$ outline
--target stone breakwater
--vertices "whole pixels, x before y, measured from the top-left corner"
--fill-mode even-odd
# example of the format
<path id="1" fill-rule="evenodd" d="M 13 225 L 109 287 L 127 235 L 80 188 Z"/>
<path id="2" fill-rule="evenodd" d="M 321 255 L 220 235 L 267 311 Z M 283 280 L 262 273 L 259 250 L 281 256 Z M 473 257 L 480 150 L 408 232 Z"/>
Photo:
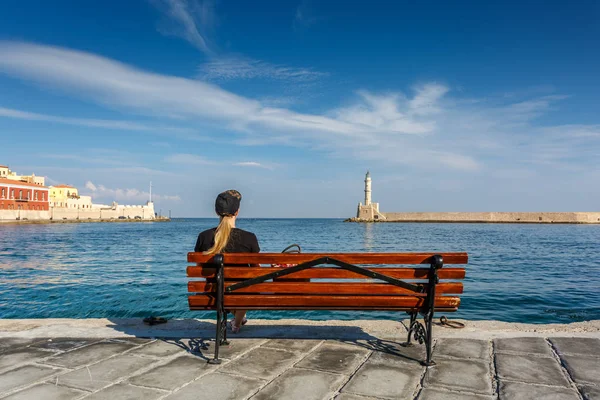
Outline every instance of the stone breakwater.
<path id="1" fill-rule="evenodd" d="M 408 212 L 404 213 L 379 213 L 378 218 L 362 217 L 348 219 L 347 222 L 425 222 L 438 223 L 442 222 L 453 223 L 526 223 L 549 224 L 553 223 L 566 224 L 600 224 L 600 212 Z"/>
<path id="2" fill-rule="evenodd" d="M 206 362 L 213 354 L 214 321 L 176 320 L 154 327 L 146 327 L 138 320 L 0 320 L 0 399 L 112 399 L 122 398 L 171 399 L 217 398 L 238 399 L 326 399 L 349 400 L 404 399 L 414 400 L 461 399 L 475 400 L 552 398 L 561 399 L 593 399 L 600 395 L 600 320 L 564 325 L 539 325 L 511 324 L 492 321 L 465 321 L 465 330 L 435 327 L 434 366 L 426 369 L 418 362 L 424 358 L 424 345 L 403 346 L 406 332 L 397 321 L 304 321 L 300 320 L 250 321 L 241 335 L 231 335 L 231 345 L 221 347 L 221 365 L 211 365 Z"/>

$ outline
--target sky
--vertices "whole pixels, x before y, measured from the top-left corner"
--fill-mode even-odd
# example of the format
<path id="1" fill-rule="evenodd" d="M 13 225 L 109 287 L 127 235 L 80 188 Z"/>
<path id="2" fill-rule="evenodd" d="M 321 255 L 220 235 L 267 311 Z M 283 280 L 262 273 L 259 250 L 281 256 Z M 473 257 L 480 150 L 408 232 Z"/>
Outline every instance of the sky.
<path id="1" fill-rule="evenodd" d="M 99 2 L 19 0 L 0 4 L 0 163 L 20 173 L 47 176 L 47 184 L 72 184 L 101 203 L 140 204 L 147 201 L 150 181 L 156 210 L 177 217 L 214 217 L 214 199 L 219 192 L 233 188 L 243 193 L 241 217 L 352 217 L 364 195 L 364 175 L 369 169 L 373 180 L 373 198 L 384 212 L 421 211 L 599 211 L 600 195 L 600 3 L 595 1 L 563 2 L 521 1 L 488 2 L 404 1 L 279 1 L 140 0 Z"/>

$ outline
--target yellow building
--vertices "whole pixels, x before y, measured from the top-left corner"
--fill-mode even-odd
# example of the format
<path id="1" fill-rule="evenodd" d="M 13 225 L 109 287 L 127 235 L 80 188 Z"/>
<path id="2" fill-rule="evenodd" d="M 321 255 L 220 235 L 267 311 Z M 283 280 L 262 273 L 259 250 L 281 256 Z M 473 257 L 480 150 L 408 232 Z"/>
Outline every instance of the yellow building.
<path id="1" fill-rule="evenodd" d="M 92 205 L 91 196 L 80 196 L 77 188 L 69 185 L 58 185 L 56 186 L 50 186 L 49 189 L 50 207 L 55 208 L 85 209 L 91 209 Z"/>
<path id="2" fill-rule="evenodd" d="M 45 178 L 36 176 L 32 173 L 31 175 L 20 175 L 10 170 L 8 166 L 0 165 L 0 178 L 10 179 L 11 180 L 29 183 L 34 184 L 41 186 L 45 186 Z"/>

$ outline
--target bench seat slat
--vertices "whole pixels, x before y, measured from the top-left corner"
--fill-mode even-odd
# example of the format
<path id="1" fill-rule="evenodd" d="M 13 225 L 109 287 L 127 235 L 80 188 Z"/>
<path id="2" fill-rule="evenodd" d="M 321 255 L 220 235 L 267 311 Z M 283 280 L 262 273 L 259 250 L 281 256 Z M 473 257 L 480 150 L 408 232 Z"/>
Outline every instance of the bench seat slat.
<path id="1" fill-rule="evenodd" d="M 298 254 L 276 253 L 228 253 L 223 255 L 225 264 L 270 264 L 274 263 L 291 264 L 296 264 L 313 260 L 327 256 L 327 257 L 352 264 L 429 264 L 431 256 L 438 254 L 443 256 L 444 264 L 467 264 L 468 260 L 468 253 L 459 253 L 304 253 Z M 211 261 L 214 256 L 201 254 L 192 252 L 188 254 L 188 262 L 199 263 L 207 263 Z"/>
<path id="2" fill-rule="evenodd" d="M 366 277 L 351 271 L 335 267 L 318 267 L 297 272 L 286 276 L 286 278 L 312 278 L 335 279 L 367 279 Z M 225 279 L 247 279 L 254 278 L 285 269 L 281 267 L 242 267 L 224 266 L 224 275 Z M 368 268 L 371 270 L 394 278 L 403 279 L 428 279 L 429 268 L 387 268 Z M 216 278 L 216 268 L 201 266 L 189 266 L 187 269 L 187 276 L 192 277 L 212 279 Z M 438 272 L 439 279 L 464 279 L 465 275 L 465 268 L 441 268 Z"/>
<path id="3" fill-rule="evenodd" d="M 231 293 L 257 293 L 268 292 L 286 294 L 363 294 L 374 295 L 397 294 L 408 294 L 417 295 L 412 291 L 385 283 L 333 282 L 308 282 L 304 283 L 284 282 L 267 282 L 236 290 Z M 447 282 L 436 285 L 436 294 L 458 294 L 463 293 L 463 284 L 460 282 Z M 200 281 L 192 281 L 188 283 L 188 292 L 217 292 L 217 284 L 212 282 Z M 234 282 L 225 282 L 225 288 L 236 283 Z M 420 297 L 426 296 L 426 292 L 418 295 Z"/>
<path id="4" fill-rule="evenodd" d="M 425 306 L 425 298 L 413 296 L 378 296 L 318 295 L 268 295 L 264 294 L 254 295 L 224 295 L 224 305 L 226 309 L 234 307 L 249 309 L 255 309 L 255 307 L 269 308 L 286 307 L 304 307 L 316 309 L 328 309 L 332 307 L 342 307 L 362 309 L 366 307 L 379 308 L 419 308 Z M 188 297 L 190 309 L 214 309 L 216 305 L 216 296 L 212 294 L 196 294 Z M 440 296 L 435 298 L 435 308 L 458 308 L 461 298 L 454 296 Z"/>

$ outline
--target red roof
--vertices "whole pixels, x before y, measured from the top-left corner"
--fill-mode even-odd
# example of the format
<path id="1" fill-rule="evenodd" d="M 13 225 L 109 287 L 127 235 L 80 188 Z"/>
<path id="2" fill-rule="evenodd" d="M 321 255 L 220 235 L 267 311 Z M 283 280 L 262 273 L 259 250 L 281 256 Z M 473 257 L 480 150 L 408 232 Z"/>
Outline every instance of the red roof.
<path id="1" fill-rule="evenodd" d="M 0 165 L 0 168 L 8 168 L 8 166 L 2 165 Z"/>
<path id="2" fill-rule="evenodd" d="M 74 187 L 69 185 L 63 184 L 59 185 L 56 185 L 52 187 L 59 188 L 74 188 Z"/>
<path id="3" fill-rule="evenodd" d="M 43 188 L 47 189 L 47 187 L 31 183 L 13 180 L 2 178 L 0 178 L 0 184 L 18 185 L 23 186 L 29 186 L 39 188 Z"/>

